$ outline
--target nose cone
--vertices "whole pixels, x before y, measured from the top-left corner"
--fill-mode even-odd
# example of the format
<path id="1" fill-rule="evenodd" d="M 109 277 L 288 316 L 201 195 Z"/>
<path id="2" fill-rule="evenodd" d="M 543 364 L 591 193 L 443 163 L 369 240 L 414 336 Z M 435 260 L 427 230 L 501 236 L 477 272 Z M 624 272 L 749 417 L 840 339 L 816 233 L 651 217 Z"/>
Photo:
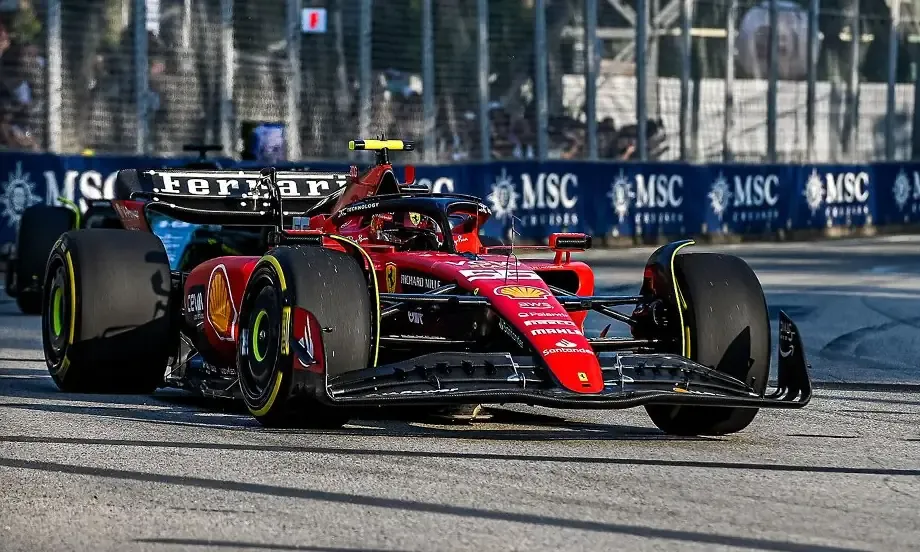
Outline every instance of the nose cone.
<path id="1" fill-rule="evenodd" d="M 557 300 L 542 281 L 529 281 L 525 283 L 491 286 L 480 286 L 480 293 L 490 298 L 494 309 L 525 337 L 541 357 L 560 385 L 570 391 L 581 393 L 597 393 L 603 390 L 603 379 L 598 359 L 579 326 Z"/>

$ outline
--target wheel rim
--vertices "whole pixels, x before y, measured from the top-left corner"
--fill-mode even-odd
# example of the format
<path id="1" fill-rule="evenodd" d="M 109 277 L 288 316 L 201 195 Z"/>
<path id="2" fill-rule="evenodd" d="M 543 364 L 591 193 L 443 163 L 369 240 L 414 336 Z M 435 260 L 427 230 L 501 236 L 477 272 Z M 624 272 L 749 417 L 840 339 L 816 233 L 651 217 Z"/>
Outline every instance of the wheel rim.
<path id="1" fill-rule="evenodd" d="M 251 341 L 254 360 L 258 363 L 264 362 L 265 358 L 266 341 L 269 333 L 262 326 L 263 322 L 267 319 L 268 315 L 265 309 L 260 309 L 253 324 Z"/>
<path id="2" fill-rule="evenodd" d="M 259 291 L 250 296 L 248 315 L 244 315 L 244 324 L 241 328 L 241 346 L 239 360 L 239 375 L 242 390 L 250 403 L 258 405 L 267 400 L 273 388 L 280 346 L 281 302 L 280 293 L 269 278 L 265 278 Z"/>
<path id="3" fill-rule="evenodd" d="M 44 323 L 51 350 L 56 358 L 62 357 L 68 340 L 70 327 L 70 319 L 69 292 L 63 264 L 58 262 L 52 272 L 53 276 L 50 280 L 50 296 L 47 302 L 47 309 Z"/>

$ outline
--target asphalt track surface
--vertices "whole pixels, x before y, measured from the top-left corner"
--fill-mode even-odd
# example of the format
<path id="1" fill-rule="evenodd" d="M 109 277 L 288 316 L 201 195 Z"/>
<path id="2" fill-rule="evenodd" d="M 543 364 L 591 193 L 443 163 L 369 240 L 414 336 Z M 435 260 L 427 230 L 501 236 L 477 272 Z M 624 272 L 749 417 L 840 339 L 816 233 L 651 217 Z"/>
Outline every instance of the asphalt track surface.
<path id="1" fill-rule="evenodd" d="M 815 379 L 827 382 L 804 411 L 762 411 L 746 431 L 726 438 L 682 439 L 667 437 L 653 427 L 642 409 L 609 412 L 497 409 L 484 421 L 359 419 L 338 431 L 273 431 L 262 429 L 237 406 L 212 404 L 174 391 L 152 397 L 69 395 L 56 391 L 41 360 L 38 318 L 18 315 L 10 299 L 0 301 L 0 551 L 407 550 L 871 550 L 886 551 L 920 549 L 920 285 L 920 237 L 817 243 L 708 247 L 740 254 L 752 264 L 765 286 L 774 322 L 781 308 L 800 326 Z M 647 250 L 589 252 L 601 286 L 624 294 L 635 291 Z"/>

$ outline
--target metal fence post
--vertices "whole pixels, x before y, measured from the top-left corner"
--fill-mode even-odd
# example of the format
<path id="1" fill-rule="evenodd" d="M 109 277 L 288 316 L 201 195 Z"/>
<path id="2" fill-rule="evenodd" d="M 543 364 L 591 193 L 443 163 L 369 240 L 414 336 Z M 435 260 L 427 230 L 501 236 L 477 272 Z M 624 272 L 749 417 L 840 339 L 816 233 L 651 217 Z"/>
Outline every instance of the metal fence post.
<path id="1" fill-rule="evenodd" d="M 637 0 L 636 39 L 635 59 L 636 77 L 636 102 L 637 124 L 637 145 L 639 160 L 646 161 L 648 156 L 647 137 L 647 107 L 646 103 L 647 91 L 647 67 L 646 58 L 648 42 L 648 30 L 649 10 L 647 0 Z"/>
<path id="2" fill-rule="evenodd" d="M 422 5 L 422 68 L 423 90 L 424 146 L 424 158 L 427 163 L 436 163 L 437 155 L 436 110 L 435 95 L 435 70 L 433 28 L 433 0 L 423 0 Z"/>
<path id="3" fill-rule="evenodd" d="M 226 155 L 234 156 L 236 152 L 236 142 L 234 130 L 235 126 L 233 109 L 235 66 L 235 55 L 233 21 L 233 0 L 221 0 L 221 46 L 222 56 L 220 102 L 219 107 L 221 145 Z"/>
<path id="4" fill-rule="evenodd" d="M 859 0 L 852 0 L 851 8 L 852 16 L 850 23 L 851 33 L 851 54 L 850 71 L 847 89 L 847 121 L 844 137 L 846 147 L 844 149 L 850 159 L 857 148 L 855 147 L 859 123 L 858 109 L 859 103 L 859 87 L 860 83 L 859 72 L 860 43 L 861 39 L 861 17 Z"/>
<path id="5" fill-rule="evenodd" d="M 301 19 L 302 5 L 302 0 L 287 0 L 287 54 L 289 75 L 286 92 L 286 101 L 287 105 L 285 122 L 286 132 L 287 158 L 291 161 L 298 161 L 302 156 L 300 134 L 302 83 L 301 53 L 302 49 Z"/>
<path id="6" fill-rule="evenodd" d="M 734 152 L 731 139 L 734 128 L 734 98 L 735 56 L 736 21 L 738 12 L 738 0 L 730 0 L 725 26 L 726 36 L 726 49 L 727 53 L 726 60 L 724 88 L 724 121 L 722 137 L 723 157 L 723 162 L 730 162 L 734 160 Z"/>
<path id="7" fill-rule="evenodd" d="M 133 23 L 134 45 L 133 56 L 134 60 L 136 116 L 137 131 L 136 136 L 135 150 L 138 155 L 147 155 L 150 147 L 149 132 L 150 127 L 148 117 L 150 100 L 148 46 L 146 23 L 147 23 L 147 11 L 146 0 L 133 0 L 133 12 L 134 18 Z"/>
<path id="8" fill-rule="evenodd" d="M 807 72 L 806 105 L 806 161 L 811 162 L 816 158 L 816 138 L 815 134 L 816 116 L 816 95 L 817 67 L 819 40 L 819 33 L 818 18 L 820 7 L 820 0 L 811 0 L 808 13 Z"/>
<path id="9" fill-rule="evenodd" d="M 479 45 L 478 46 L 478 83 L 479 105 L 480 146 L 482 160 L 488 162 L 491 158 L 491 139 L 489 109 L 490 98 L 489 77 L 490 70 L 489 27 L 489 11 L 488 0 L 478 0 L 477 7 Z"/>
<path id="10" fill-rule="evenodd" d="M 598 160 L 597 115 L 596 99 L 597 91 L 597 53 L 596 48 L 597 42 L 597 27 L 598 9 L 597 0 L 585 0 L 584 9 L 585 28 L 584 37 L 584 54 L 585 100 L 586 134 L 588 160 Z"/>
<path id="11" fill-rule="evenodd" d="M 371 120 L 372 98 L 372 0 L 360 0 L 359 24 L 360 28 L 359 37 L 359 83 L 360 87 L 359 122 L 359 139 L 369 139 Z"/>
<path id="12" fill-rule="evenodd" d="M 534 39 L 536 112 L 537 122 L 537 152 L 539 160 L 544 161 L 548 158 L 548 83 L 548 62 L 546 48 L 547 41 L 546 36 L 546 0 L 536 0 L 534 4 L 535 16 Z"/>
<path id="13" fill-rule="evenodd" d="M 690 114 L 690 100 L 691 56 L 692 39 L 691 30 L 693 0 L 681 0 L 680 11 L 681 41 L 682 46 L 681 55 L 680 102 L 680 158 L 683 162 L 689 159 Z M 731 58 L 731 48 L 727 57 Z"/>
<path id="14" fill-rule="evenodd" d="M 886 160 L 895 161 L 895 139 L 894 135 L 896 104 L 895 88 L 897 81 L 897 75 L 899 40 L 898 28 L 900 23 L 900 0 L 891 0 L 891 20 L 889 32 L 888 67 L 886 105 L 886 123 L 885 134 Z"/>
<path id="15" fill-rule="evenodd" d="M 192 55 L 191 39 L 192 33 L 192 23 L 193 19 L 192 14 L 193 7 L 192 0 L 184 0 L 183 4 L 181 34 L 180 37 L 181 42 L 182 58 L 180 61 L 183 73 L 189 73 L 193 70 L 194 64 L 194 59 Z"/>
<path id="16" fill-rule="evenodd" d="M 770 0 L 769 7 L 769 38 L 767 108 L 767 161 L 773 163 L 777 162 L 777 116 L 778 60 L 778 5 L 777 0 Z"/>
<path id="17" fill-rule="evenodd" d="M 46 25 L 47 29 L 46 78 L 47 109 L 46 130 L 46 147 L 50 153 L 62 153 L 62 148 L 62 72 L 63 68 L 62 49 L 62 0 L 48 0 Z"/>

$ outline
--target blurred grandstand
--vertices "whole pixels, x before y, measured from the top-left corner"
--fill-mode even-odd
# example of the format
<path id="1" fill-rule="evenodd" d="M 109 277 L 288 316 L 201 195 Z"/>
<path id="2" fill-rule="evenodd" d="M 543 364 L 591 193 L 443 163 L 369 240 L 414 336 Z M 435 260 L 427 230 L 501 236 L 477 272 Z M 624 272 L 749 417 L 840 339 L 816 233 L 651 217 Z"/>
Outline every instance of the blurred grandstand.
<path id="1" fill-rule="evenodd" d="M 180 155 L 182 143 L 220 143 L 222 129 L 233 128 L 233 153 L 241 154 L 241 130 L 254 122 L 283 123 L 288 120 L 288 88 L 297 70 L 302 84 L 298 99 L 300 151 L 304 159 L 342 159 L 344 142 L 359 133 L 360 91 L 361 0 L 300 0 L 302 5 L 328 8 L 328 30 L 323 34 L 301 34 L 298 58 L 291 58 L 286 29 L 296 25 L 286 1 L 222 0 L 17 0 L 1 3 L 0 22 L 0 145 L 13 150 L 48 150 L 49 89 L 60 95 L 60 135 L 56 152 L 134 153 L 140 112 L 146 114 L 150 133 L 147 154 Z M 435 87 L 437 162 L 481 160 L 477 59 L 478 27 L 475 1 L 433 0 L 435 83 L 422 83 L 422 15 L 418 0 L 373 2 L 370 42 L 371 132 L 419 138 L 424 132 L 423 93 L 426 84 Z M 734 160 L 762 161 L 766 151 L 766 96 L 763 7 L 750 0 L 741 0 L 733 12 L 728 1 L 706 0 L 695 3 L 691 57 L 693 146 L 689 160 L 714 161 L 726 157 L 723 125 L 733 122 L 728 138 Z M 816 106 L 818 145 L 814 161 L 873 159 L 881 155 L 885 116 L 888 8 L 883 0 L 861 1 L 859 48 L 851 49 L 853 12 L 850 0 L 822 1 Z M 533 77 L 534 59 L 533 0 L 489 2 L 489 127 L 493 159 L 534 158 L 537 140 Z M 635 29 L 629 15 L 636 2 L 598 0 L 598 91 L 596 111 L 600 159 L 635 159 L 636 129 Z M 581 159 L 586 157 L 584 62 L 582 54 L 585 17 L 581 0 L 546 0 L 550 159 Z M 649 0 L 652 23 L 648 52 L 649 159 L 680 159 L 680 51 L 679 0 Z M 781 55 L 777 129 L 780 161 L 805 161 L 803 4 L 783 0 L 779 51 Z M 908 37 L 902 40 L 896 95 L 897 158 L 910 157 L 917 47 Z M 49 6 L 60 6 L 60 83 L 48 83 L 49 45 L 57 44 L 47 26 Z M 138 5 L 146 7 L 147 56 L 139 55 L 134 22 Z M 725 73 L 730 61 L 736 68 L 731 111 L 726 114 Z M 736 52 L 725 51 L 727 22 L 740 31 Z M 146 79 L 138 79 L 137 60 L 147 59 Z M 911 6 L 907 8 L 905 28 L 914 29 Z M 148 94 L 136 94 L 137 84 L 147 80 Z M 852 64 L 858 65 L 857 89 L 850 77 Z M 231 88 L 229 103 L 221 98 Z"/>

